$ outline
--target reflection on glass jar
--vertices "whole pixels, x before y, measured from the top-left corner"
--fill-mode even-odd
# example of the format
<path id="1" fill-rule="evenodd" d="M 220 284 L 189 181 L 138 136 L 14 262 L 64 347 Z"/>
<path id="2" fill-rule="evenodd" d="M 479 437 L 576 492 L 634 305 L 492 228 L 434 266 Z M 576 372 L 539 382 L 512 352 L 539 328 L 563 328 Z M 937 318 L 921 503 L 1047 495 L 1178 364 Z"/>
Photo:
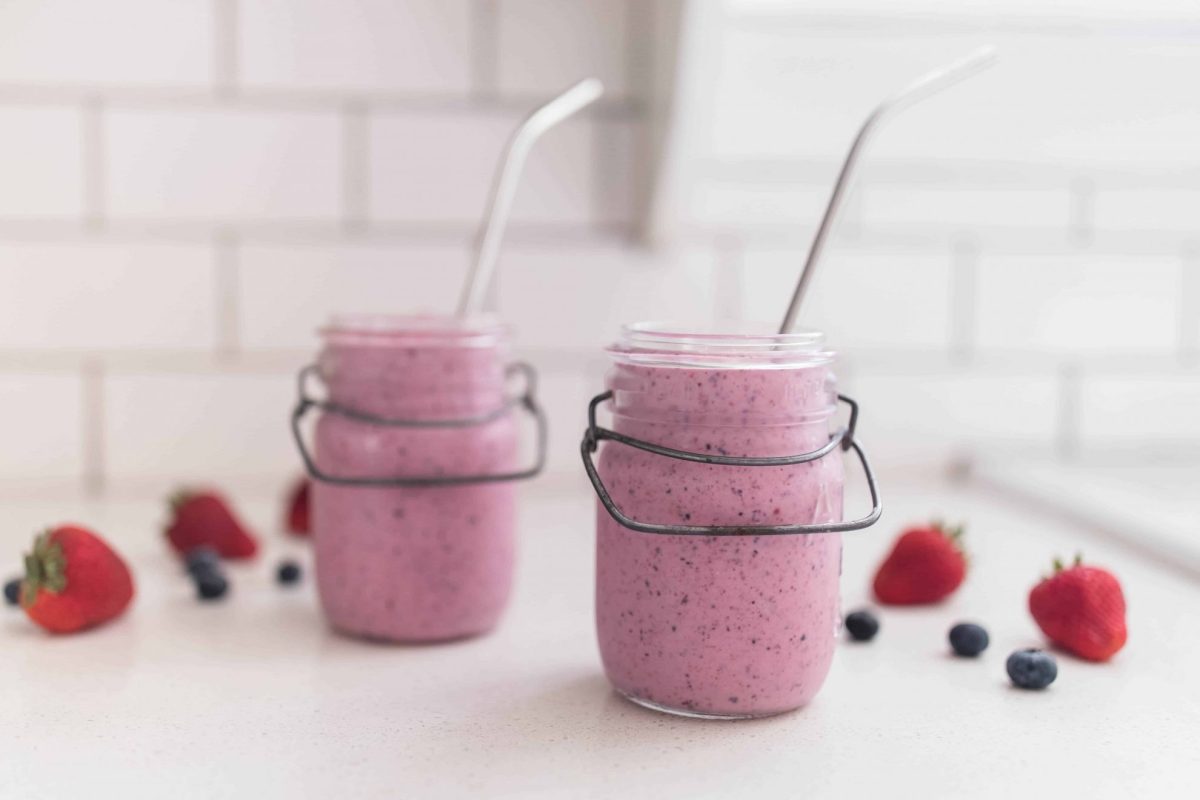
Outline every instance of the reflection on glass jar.
<path id="1" fill-rule="evenodd" d="M 517 472 L 518 443 L 517 408 L 506 396 L 507 330 L 490 319 L 458 320 L 437 317 L 339 318 L 322 331 L 324 345 L 316 371 L 327 388 L 327 402 L 301 401 L 296 417 L 302 416 L 307 402 L 323 409 L 315 428 L 313 457 L 301 448 L 313 475 L 312 519 L 318 589 L 323 610 L 334 628 L 354 635 L 399 641 L 435 641 L 477 635 L 495 627 L 506 605 L 512 584 L 516 509 L 514 478 L 531 476 L 538 469 Z"/>
<path id="2" fill-rule="evenodd" d="M 831 368 L 833 357 L 816 334 L 729 336 L 674 333 L 644 325 L 626 327 L 620 342 L 608 350 L 615 362 L 608 379 L 615 435 L 695 455 L 690 461 L 610 440 L 600 452 L 594 478 L 614 504 L 613 514 L 601 502 L 597 509 L 596 619 L 602 659 L 612 685 L 631 700 L 662 710 L 701 716 L 738 717 L 771 715 L 803 706 L 818 692 L 829 670 L 839 626 L 840 530 L 866 526 L 878 515 L 842 524 L 843 472 L 839 434 L 830 435 L 838 400 Z M 615 518 L 628 517 L 658 532 L 632 529 Z M 785 465 L 771 465 L 770 458 L 794 457 Z M 661 526 L 676 526 L 685 533 L 663 533 Z M 767 460 L 767 465 L 744 463 L 745 458 Z M 706 458 L 739 463 L 701 463 Z"/>

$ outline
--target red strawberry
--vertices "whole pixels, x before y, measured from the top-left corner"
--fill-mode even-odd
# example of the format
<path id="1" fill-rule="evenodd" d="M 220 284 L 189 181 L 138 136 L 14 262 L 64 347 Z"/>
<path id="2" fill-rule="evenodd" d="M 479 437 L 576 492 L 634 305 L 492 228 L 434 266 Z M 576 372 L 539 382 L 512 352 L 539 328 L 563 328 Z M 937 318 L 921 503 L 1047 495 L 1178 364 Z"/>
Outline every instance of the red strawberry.
<path id="1" fill-rule="evenodd" d="M 947 597 L 960 586 L 965 577 L 966 560 L 957 543 L 963 531 L 962 525 L 947 531 L 939 522 L 927 526 L 911 528 L 903 532 L 896 542 L 891 552 L 880 566 L 874 578 L 873 587 L 876 598 L 883 604 L 906 605 L 935 603 Z"/>
<path id="2" fill-rule="evenodd" d="M 1052 642 L 1079 657 L 1093 661 L 1107 661 L 1125 645 L 1127 637 L 1125 600 L 1118 579 L 1102 568 L 1083 566 L 1078 555 L 1073 566 L 1065 570 L 1060 560 L 1054 562 L 1054 575 L 1044 579 L 1031 590 L 1029 597 L 1029 609 L 1039 627 Z"/>
<path id="3" fill-rule="evenodd" d="M 96 534 L 80 526 L 64 525 L 46 531 L 36 537 L 32 551 L 25 556 L 26 573 L 21 589 L 21 601 L 26 614 L 41 627 L 53 633 L 70 633 L 98 625 L 119 616 L 128 606 L 134 594 L 134 587 L 130 571 L 120 556 Z"/>
<path id="4" fill-rule="evenodd" d="M 307 479 L 300 479 L 295 485 L 290 493 L 287 513 L 286 528 L 289 533 L 298 536 L 308 536 L 310 532 L 309 511 L 309 502 L 310 484 Z"/>
<path id="5" fill-rule="evenodd" d="M 170 500 L 172 516 L 166 535 L 172 547 L 180 554 L 185 554 L 196 547 L 207 546 L 215 549 L 222 558 L 231 560 L 251 558 L 257 553 L 258 546 L 255 538 L 235 515 L 224 497 L 213 491 L 192 492 L 187 490 L 176 493 Z"/>

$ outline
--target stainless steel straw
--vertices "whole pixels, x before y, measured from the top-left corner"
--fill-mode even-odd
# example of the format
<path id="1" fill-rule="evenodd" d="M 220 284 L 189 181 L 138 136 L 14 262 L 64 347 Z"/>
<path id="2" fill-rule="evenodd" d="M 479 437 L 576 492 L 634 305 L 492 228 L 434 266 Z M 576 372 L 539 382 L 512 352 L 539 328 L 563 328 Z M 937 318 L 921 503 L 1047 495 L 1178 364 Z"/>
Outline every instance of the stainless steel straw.
<path id="1" fill-rule="evenodd" d="M 930 72 L 879 105 L 867 118 L 858 132 L 842 166 L 823 217 L 815 235 L 779 332 L 784 335 L 794 328 L 801 304 L 834 223 L 842 206 L 860 156 L 870 138 L 884 120 L 901 110 L 991 66 L 996 60 L 997 50 L 987 45 L 963 59 Z"/>
<path id="2" fill-rule="evenodd" d="M 588 78 L 577 83 L 530 114 L 513 135 L 493 183 L 488 210 L 484 219 L 477 257 L 467 277 L 458 306 L 458 317 L 464 317 L 481 309 L 494 273 L 501 242 L 527 156 L 535 142 L 546 132 L 600 97 L 603 92 L 603 84 L 598 79 Z"/>

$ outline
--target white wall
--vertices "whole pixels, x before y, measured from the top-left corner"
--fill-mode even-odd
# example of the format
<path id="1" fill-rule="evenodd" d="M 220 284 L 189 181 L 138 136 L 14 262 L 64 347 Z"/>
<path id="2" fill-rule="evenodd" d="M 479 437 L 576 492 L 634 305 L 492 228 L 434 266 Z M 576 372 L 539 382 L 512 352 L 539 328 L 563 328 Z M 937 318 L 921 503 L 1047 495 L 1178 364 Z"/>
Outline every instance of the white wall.
<path id="1" fill-rule="evenodd" d="M 293 400 L 293 374 L 316 350 L 315 328 L 333 311 L 452 309 L 497 157 L 515 124 L 534 105 L 584 75 L 599 76 L 609 89 L 601 103 L 547 138 L 531 159 L 516 207 L 500 290 L 505 310 L 520 326 L 524 352 L 543 367 L 556 410 L 558 463 L 570 463 L 586 386 L 580 372 L 624 315 L 581 294 L 592 289 L 620 300 L 611 271 L 632 263 L 629 293 L 668 275 L 630 249 L 645 112 L 639 91 L 653 58 L 652 8 L 634 0 L 171 0 L 9 0 L 0 8 L 0 485 L 21 487 L 54 479 L 98 487 L 181 479 L 288 478 L 297 466 L 285 423 Z M 559 290 L 560 317 L 543 314 L 545 296 Z"/>
<path id="2" fill-rule="evenodd" d="M 898 115 L 873 142 L 860 181 L 815 282 L 801 322 L 824 329 L 843 356 L 843 384 L 864 403 L 863 430 L 886 459 L 902 461 L 996 453 L 1099 460 L 1196 458 L 1200 450 L 1200 248 L 1200 6 L 1186 0 L 997 2 L 727 0 L 691 5 L 668 189 L 657 201 L 657 230 L 690 242 L 712 242 L 719 257 L 720 310 L 730 318 L 780 320 L 843 155 L 864 117 L 879 101 L 923 73 L 991 42 L 1001 49 L 998 67 Z"/>
<path id="3" fill-rule="evenodd" d="M 54 481 L 97 487 L 193 478 L 283 480 L 297 468 L 286 429 L 294 372 L 315 350 L 314 328 L 332 311 L 450 308 L 463 273 L 490 172 L 509 129 L 531 105 L 586 73 L 600 75 L 613 92 L 601 105 L 548 138 L 531 163 L 502 266 L 499 302 L 519 328 L 522 353 L 539 365 L 552 418 L 554 469 L 578 478 L 576 449 L 587 398 L 600 387 L 603 346 L 621 321 L 638 318 L 776 317 L 846 141 L 869 104 L 912 74 L 988 39 L 1000 42 L 1006 59 L 995 72 L 909 113 L 879 139 L 864 184 L 818 281 L 810 316 L 845 354 L 844 382 L 864 401 L 864 432 L 881 461 L 931 461 L 951 454 L 1023 447 L 1068 457 L 1136 448 L 1139 456 L 1200 450 L 1200 230 L 1199 17 L 1193 3 L 1024 3 L 1015 5 L 906 3 L 701 3 L 722 22 L 682 77 L 710 102 L 682 106 L 684 170 L 671 185 L 679 212 L 673 248 L 650 254 L 634 244 L 649 167 L 647 129 L 666 106 L 642 91 L 672 48 L 667 0 L 11 0 L 0 8 L 0 487 Z"/>

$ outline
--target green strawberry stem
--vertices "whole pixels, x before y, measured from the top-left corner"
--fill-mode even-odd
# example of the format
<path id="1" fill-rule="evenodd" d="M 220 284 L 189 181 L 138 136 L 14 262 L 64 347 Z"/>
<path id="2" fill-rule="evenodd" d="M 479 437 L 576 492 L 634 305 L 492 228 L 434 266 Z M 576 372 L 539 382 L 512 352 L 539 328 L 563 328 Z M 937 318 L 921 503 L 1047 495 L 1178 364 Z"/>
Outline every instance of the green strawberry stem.
<path id="1" fill-rule="evenodd" d="M 67 584 L 65 574 L 66 562 L 62 547 L 51 539 L 51 531 L 47 530 L 37 536 L 31 553 L 27 554 L 24 559 L 26 572 L 21 594 L 22 603 L 27 606 L 32 605 L 36 598 L 38 591 L 42 589 L 55 594 L 59 593 L 65 589 Z"/>
<path id="2" fill-rule="evenodd" d="M 1056 556 L 1053 561 L 1053 574 L 1057 574 L 1063 571 L 1066 567 L 1061 557 Z M 1072 564 L 1072 567 L 1078 567 L 1083 564 L 1082 552 L 1077 552 L 1074 557 Z"/>
<path id="3" fill-rule="evenodd" d="M 168 497 L 169 506 L 173 512 L 177 512 L 179 508 L 186 504 L 194 495 L 195 493 L 192 489 L 184 487 L 176 490 Z"/>
<path id="4" fill-rule="evenodd" d="M 948 526 L 944 520 L 940 519 L 934 519 L 931 523 L 931 527 L 939 531 L 952 540 L 957 540 L 961 538 L 965 532 L 965 524 L 961 523 L 952 527 Z"/>

